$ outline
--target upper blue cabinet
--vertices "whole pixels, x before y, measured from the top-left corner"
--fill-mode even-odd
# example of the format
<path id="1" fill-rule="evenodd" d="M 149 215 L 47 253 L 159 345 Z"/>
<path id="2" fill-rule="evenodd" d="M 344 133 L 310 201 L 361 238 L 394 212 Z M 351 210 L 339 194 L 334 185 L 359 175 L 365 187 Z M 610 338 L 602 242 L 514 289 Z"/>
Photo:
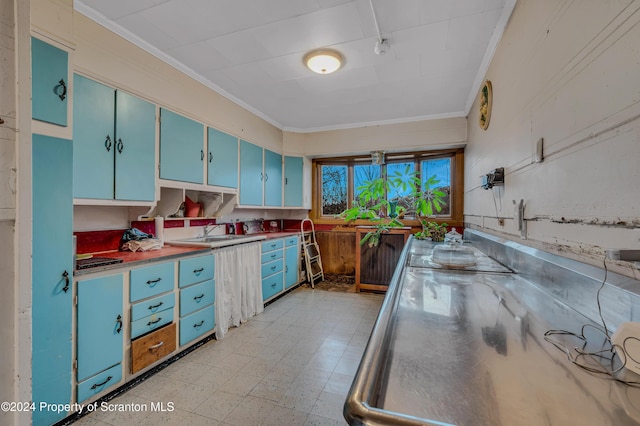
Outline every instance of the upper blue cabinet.
<path id="1" fill-rule="evenodd" d="M 220 131 L 212 128 L 208 128 L 208 161 L 207 184 L 225 187 L 234 188 L 238 188 L 238 138 Z"/>
<path id="2" fill-rule="evenodd" d="M 68 85 L 68 53 L 65 51 L 32 37 L 31 41 L 32 57 L 32 117 L 37 120 L 67 127 Z"/>
<path id="3" fill-rule="evenodd" d="M 265 149 L 264 154 L 264 202 L 265 206 L 270 206 L 275 207 L 282 206 L 282 190 L 283 176 L 282 155 L 276 153 Z"/>
<path id="4" fill-rule="evenodd" d="M 303 207 L 303 159 L 300 157 L 284 156 L 284 207 Z"/>
<path id="5" fill-rule="evenodd" d="M 74 197 L 84 199 L 140 201 L 147 202 L 155 200 L 155 105 L 77 74 L 74 77 L 74 115 L 73 142 L 74 164 Z"/>
<path id="6" fill-rule="evenodd" d="M 161 109 L 160 142 L 160 178 L 170 180 L 202 184 L 204 183 L 204 126 L 195 121 L 165 109 Z"/>
<path id="7" fill-rule="evenodd" d="M 239 204 L 247 206 L 262 206 L 263 200 L 263 181 L 264 177 L 263 170 L 263 148 L 243 140 L 240 141 L 240 185 Z"/>

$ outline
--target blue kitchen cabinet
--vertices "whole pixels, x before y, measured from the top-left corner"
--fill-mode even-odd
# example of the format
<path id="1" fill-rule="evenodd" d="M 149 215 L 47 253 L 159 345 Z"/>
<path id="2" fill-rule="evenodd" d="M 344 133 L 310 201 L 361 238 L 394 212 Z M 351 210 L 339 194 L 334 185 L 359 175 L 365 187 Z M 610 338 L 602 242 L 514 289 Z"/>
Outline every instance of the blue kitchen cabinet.
<path id="1" fill-rule="evenodd" d="M 299 278 L 298 277 L 300 250 L 298 243 L 298 236 L 294 237 L 290 237 L 285 240 L 285 256 L 284 254 L 285 261 L 285 290 L 290 288 L 298 283 Z"/>
<path id="2" fill-rule="evenodd" d="M 284 207 L 303 207 L 303 159 L 300 157 L 284 156 Z"/>
<path id="3" fill-rule="evenodd" d="M 205 181 L 203 177 L 204 169 L 203 162 L 205 157 L 204 148 L 204 125 L 169 110 L 161 109 L 160 142 L 160 178 L 170 180 L 201 184 Z"/>
<path id="4" fill-rule="evenodd" d="M 119 383 L 118 375 L 110 374 L 102 381 L 100 375 L 107 370 L 119 365 L 120 367 L 115 369 L 120 371 L 123 357 L 123 274 L 117 274 L 77 281 L 77 375 L 78 389 L 84 388 L 86 383 L 93 383 L 96 388 L 103 390 Z M 78 402 L 82 401 L 79 393 Z"/>
<path id="5" fill-rule="evenodd" d="M 263 148 L 243 140 L 240 141 L 240 198 L 239 204 L 242 205 L 262 206 L 263 198 Z"/>
<path id="6" fill-rule="evenodd" d="M 282 155 L 276 153 L 269 150 L 264 150 L 264 205 L 269 206 L 282 207 L 283 177 Z"/>
<path id="7" fill-rule="evenodd" d="M 41 402 L 56 404 L 68 404 L 72 399 L 72 340 L 73 292 L 71 283 L 73 272 L 72 224 L 73 220 L 72 175 L 72 141 L 33 134 L 32 145 L 32 209 L 33 215 L 32 296 L 32 400 L 37 405 Z M 66 413 L 36 410 L 33 414 L 33 425 L 54 423 L 65 417 Z"/>
<path id="8" fill-rule="evenodd" d="M 208 160 L 207 183 L 211 185 L 233 188 L 238 188 L 238 138 L 213 128 L 208 128 Z"/>
<path id="9" fill-rule="evenodd" d="M 74 197 L 87 199 L 153 201 L 155 196 L 155 105 L 77 74 L 74 77 L 74 127 L 73 131 L 74 149 Z"/>
<path id="10" fill-rule="evenodd" d="M 32 37 L 31 41 L 32 63 L 32 118 L 37 120 L 67 127 L 68 87 L 68 53 L 65 51 Z"/>

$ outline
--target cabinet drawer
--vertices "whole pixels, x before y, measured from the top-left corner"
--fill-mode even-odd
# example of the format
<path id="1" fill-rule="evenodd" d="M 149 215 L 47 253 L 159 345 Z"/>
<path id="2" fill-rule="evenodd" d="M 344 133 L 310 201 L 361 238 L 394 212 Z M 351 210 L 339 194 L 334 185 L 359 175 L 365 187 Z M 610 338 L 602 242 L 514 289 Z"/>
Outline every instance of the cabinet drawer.
<path id="1" fill-rule="evenodd" d="M 132 322 L 131 325 L 131 340 L 144 334 L 159 328 L 173 321 L 174 309 L 170 308 Z"/>
<path id="2" fill-rule="evenodd" d="M 194 258 L 182 260 L 179 263 L 179 287 L 183 287 L 213 278 L 214 274 L 214 258 L 212 254 L 210 255 L 202 256 Z"/>
<path id="3" fill-rule="evenodd" d="M 285 239 L 285 246 L 288 246 L 286 247 L 297 245 L 298 241 L 298 237 L 296 236 L 294 237 L 290 237 Z"/>
<path id="4" fill-rule="evenodd" d="M 130 273 L 130 300 L 131 302 L 157 295 L 174 289 L 174 262 L 168 262 L 141 268 L 133 269 Z"/>
<path id="5" fill-rule="evenodd" d="M 79 403 L 94 396 L 115 385 L 119 384 L 122 378 L 122 366 L 120 363 L 82 382 L 77 385 L 77 399 Z"/>
<path id="6" fill-rule="evenodd" d="M 264 301 L 270 298 L 283 291 L 283 276 L 282 272 L 276 274 L 263 279 L 262 281 L 263 299 Z"/>
<path id="7" fill-rule="evenodd" d="M 131 310 L 131 321 L 135 321 L 155 313 L 174 307 L 175 303 L 175 294 L 172 292 L 165 295 L 146 300 L 132 305 Z"/>
<path id="8" fill-rule="evenodd" d="M 284 240 L 282 239 L 277 239 L 275 240 L 270 240 L 262 243 L 262 252 L 265 253 L 269 251 L 275 250 L 283 248 L 284 244 Z"/>
<path id="9" fill-rule="evenodd" d="M 262 265 L 262 276 L 263 278 L 283 270 L 283 262 L 282 257 L 281 259 L 271 262 Z"/>
<path id="10" fill-rule="evenodd" d="M 213 304 L 215 300 L 215 291 L 214 280 L 208 280 L 208 281 L 185 288 L 180 290 L 180 317 L 184 316 L 204 307 Z"/>
<path id="11" fill-rule="evenodd" d="M 136 340 L 131 343 L 132 373 L 135 373 L 161 359 L 172 352 L 176 349 L 176 325 L 173 323 Z"/>
<path id="12" fill-rule="evenodd" d="M 268 252 L 262 254 L 261 259 L 261 264 L 265 264 L 272 261 L 283 258 L 283 251 L 281 250 L 277 250 Z"/>
<path id="13" fill-rule="evenodd" d="M 180 320 L 180 336 L 179 341 L 181 346 L 214 329 L 215 321 L 215 313 L 214 306 L 209 306 L 185 317 Z"/>

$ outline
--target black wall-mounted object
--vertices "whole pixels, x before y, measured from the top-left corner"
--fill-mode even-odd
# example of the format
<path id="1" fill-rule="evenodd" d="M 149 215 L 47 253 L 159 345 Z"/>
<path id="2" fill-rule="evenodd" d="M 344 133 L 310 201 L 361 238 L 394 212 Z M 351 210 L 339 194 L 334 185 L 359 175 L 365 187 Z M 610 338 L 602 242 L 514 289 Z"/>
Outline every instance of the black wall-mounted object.
<path id="1" fill-rule="evenodd" d="M 500 167 L 502 168 L 497 168 L 493 170 L 489 173 L 481 176 L 482 182 L 481 187 L 487 190 L 495 186 L 504 186 L 504 168 Z"/>

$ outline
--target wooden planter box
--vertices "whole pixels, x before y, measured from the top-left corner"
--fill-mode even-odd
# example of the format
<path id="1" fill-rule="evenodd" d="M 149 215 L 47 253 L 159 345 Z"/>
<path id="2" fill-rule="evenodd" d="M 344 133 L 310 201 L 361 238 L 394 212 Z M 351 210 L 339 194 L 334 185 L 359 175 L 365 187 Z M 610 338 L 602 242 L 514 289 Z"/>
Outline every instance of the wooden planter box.
<path id="1" fill-rule="evenodd" d="M 356 291 L 366 290 L 381 291 L 386 291 L 390 282 L 405 244 L 411 232 L 411 228 L 409 227 L 390 229 L 388 233 L 384 233 L 381 237 L 379 245 L 374 247 L 370 247 L 366 244 L 360 247 L 360 240 L 370 231 L 375 228 L 366 226 L 360 226 L 356 228 Z"/>

